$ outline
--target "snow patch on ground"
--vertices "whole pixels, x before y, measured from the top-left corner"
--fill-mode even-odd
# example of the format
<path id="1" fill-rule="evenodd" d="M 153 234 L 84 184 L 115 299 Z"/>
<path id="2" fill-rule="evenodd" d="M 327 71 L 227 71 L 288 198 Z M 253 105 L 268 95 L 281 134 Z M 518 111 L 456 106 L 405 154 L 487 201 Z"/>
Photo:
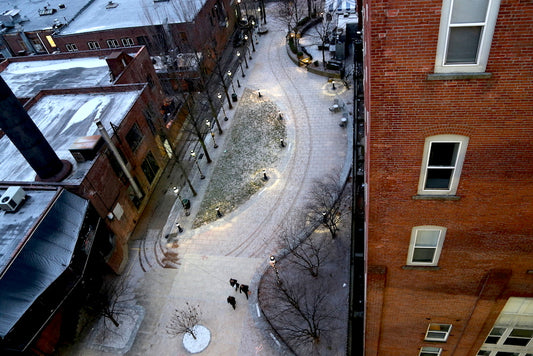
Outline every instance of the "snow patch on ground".
<path id="1" fill-rule="evenodd" d="M 203 351 L 208 345 L 210 341 L 210 331 L 205 327 L 201 325 L 196 325 L 193 327 L 193 331 L 196 337 L 196 340 L 191 334 L 187 333 L 183 336 L 183 345 L 187 351 L 193 353 L 197 353 Z"/>

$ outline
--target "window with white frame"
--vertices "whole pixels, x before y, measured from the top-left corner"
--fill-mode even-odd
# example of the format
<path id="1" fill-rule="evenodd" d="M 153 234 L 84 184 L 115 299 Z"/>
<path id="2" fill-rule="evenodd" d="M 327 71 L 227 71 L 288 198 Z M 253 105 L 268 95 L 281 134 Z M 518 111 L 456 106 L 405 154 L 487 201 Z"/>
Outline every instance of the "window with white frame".
<path id="1" fill-rule="evenodd" d="M 65 46 L 67 50 L 67 51 L 72 52 L 74 51 L 78 51 L 78 49 L 76 45 L 74 44 L 66 44 Z"/>
<path id="2" fill-rule="evenodd" d="M 427 330 L 425 338 L 425 341 L 437 341 L 444 342 L 448 339 L 452 326 L 451 324 L 444 324 L 430 323 Z"/>
<path id="3" fill-rule="evenodd" d="M 482 346 L 476 355 L 491 356 L 509 355 L 526 356 L 533 356 L 533 298 L 527 298 L 511 297 L 507 302 Z"/>
<path id="4" fill-rule="evenodd" d="M 100 49 L 100 46 L 98 42 L 94 41 L 89 41 L 88 44 L 88 48 L 91 50 Z"/>
<path id="5" fill-rule="evenodd" d="M 442 349 L 443 348 L 431 347 L 421 347 L 420 351 L 419 356 L 430 356 L 441 355 Z"/>
<path id="6" fill-rule="evenodd" d="M 122 38 L 121 41 L 124 47 L 127 47 L 134 46 L 134 42 L 132 38 Z"/>
<path id="7" fill-rule="evenodd" d="M 469 138 L 465 136 L 455 135 L 437 135 L 426 138 L 425 142 L 422 166 L 418 188 L 418 195 L 454 195 L 456 194 L 463 163 Z"/>
<path id="8" fill-rule="evenodd" d="M 109 48 L 118 48 L 119 46 L 119 44 L 117 40 L 115 39 L 110 39 L 106 41 Z"/>
<path id="9" fill-rule="evenodd" d="M 407 261 L 407 265 L 416 266 L 437 266 L 441 252 L 447 228 L 444 227 L 427 225 L 429 226 L 417 226 L 412 229 Z"/>
<path id="10" fill-rule="evenodd" d="M 457 73 L 464 72 L 469 73 L 484 72 L 486 67 L 501 0 L 443 0 L 435 66 L 435 73 Z"/>

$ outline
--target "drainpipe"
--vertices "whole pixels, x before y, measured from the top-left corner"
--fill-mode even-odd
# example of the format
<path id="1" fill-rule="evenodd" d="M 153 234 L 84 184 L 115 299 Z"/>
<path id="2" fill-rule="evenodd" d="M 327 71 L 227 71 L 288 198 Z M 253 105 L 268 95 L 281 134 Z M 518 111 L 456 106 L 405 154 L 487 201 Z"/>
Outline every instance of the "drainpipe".
<path id="1" fill-rule="evenodd" d="M 117 160 L 121 168 L 125 174 L 131 185 L 138 199 L 142 199 L 143 195 L 133 177 L 127 168 L 123 160 L 116 147 L 112 141 L 103 125 L 99 119 L 95 119 L 95 123 L 103 137 L 106 142 Z"/>

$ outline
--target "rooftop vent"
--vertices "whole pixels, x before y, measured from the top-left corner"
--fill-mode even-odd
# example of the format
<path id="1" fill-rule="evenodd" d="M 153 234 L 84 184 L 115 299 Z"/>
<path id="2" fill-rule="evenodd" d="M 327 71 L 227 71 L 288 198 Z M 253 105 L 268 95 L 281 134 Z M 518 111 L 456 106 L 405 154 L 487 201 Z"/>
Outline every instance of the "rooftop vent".
<path id="1" fill-rule="evenodd" d="M 54 14 L 57 10 L 53 8 L 49 8 L 46 6 L 45 5 L 44 9 L 39 9 L 38 12 L 40 16 L 45 16 Z"/>
<path id="2" fill-rule="evenodd" d="M 60 4 L 58 5 L 59 9 L 65 9 L 66 8 L 65 4 Z"/>
<path id="3" fill-rule="evenodd" d="M 112 2 L 114 1 L 109 1 L 107 5 L 106 4 L 106 9 L 110 9 L 115 8 L 120 4 L 116 3 Z"/>
<path id="4" fill-rule="evenodd" d="M 103 144 L 103 138 L 99 135 L 95 135 L 93 136 L 89 136 L 81 137 L 77 138 L 74 142 L 70 147 L 69 150 L 74 158 L 78 163 L 89 161 L 95 158 L 99 150 Z"/>
<path id="5" fill-rule="evenodd" d="M 24 200 L 26 196 L 25 191 L 20 187 L 9 187 L 6 191 L 0 198 L 0 209 L 8 212 L 12 212 L 16 210 L 21 204 Z"/>

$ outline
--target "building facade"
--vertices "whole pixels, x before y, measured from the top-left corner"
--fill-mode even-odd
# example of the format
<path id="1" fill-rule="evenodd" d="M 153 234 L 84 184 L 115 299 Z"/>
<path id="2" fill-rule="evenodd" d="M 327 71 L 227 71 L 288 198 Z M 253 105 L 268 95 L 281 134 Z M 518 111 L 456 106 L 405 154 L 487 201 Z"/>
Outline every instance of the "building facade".
<path id="1" fill-rule="evenodd" d="M 0 74 L 10 87 L 59 157 L 72 165 L 72 173 L 60 182 L 56 183 L 89 200 L 113 234 L 113 249 L 107 257 L 107 262 L 113 270 L 120 273 L 128 258 L 126 245 L 143 211 L 160 176 L 170 157 L 167 148 L 172 147 L 182 123 L 183 115 L 178 115 L 179 105 L 169 105 L 145 47 L 135 47 L 124 50 L 105 50 L 52 55 L 10 58 L 0 65 Z M 0 139 L 0 156 L 5 163 L 5 169 L 0 172 L 0 183 L 11 186 L 40 185 L 35 180 L 35 172 L 9 141 L 9 137 L 5 136 Z M 103 132 L 96 127 L 95 120 L 101 121 L 110 141 L 104 142 Z"/>
<path id="2" fill-rule="evenodd" d="M 533 355 L 533 349 L 533 190 L 533 153 L 531 139 L 533 132 L 533 107 L 530 95 L 533 88 L 533 2 L 526 0 L 379 0 L 363 1 L 364 23 L 365 130 L 366 263 L 365 355 Z"/>

